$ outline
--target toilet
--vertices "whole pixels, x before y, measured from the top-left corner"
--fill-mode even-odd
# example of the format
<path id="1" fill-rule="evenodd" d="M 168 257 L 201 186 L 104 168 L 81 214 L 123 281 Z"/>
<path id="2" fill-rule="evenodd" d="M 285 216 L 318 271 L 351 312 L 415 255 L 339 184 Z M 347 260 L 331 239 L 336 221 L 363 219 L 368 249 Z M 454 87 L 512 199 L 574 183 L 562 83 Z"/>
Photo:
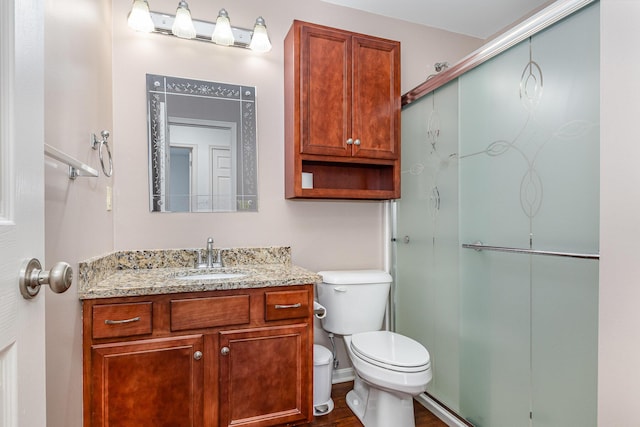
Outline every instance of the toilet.
<path id="1" fill-rule="evenodd" d="M 323 330 L 342 336 L 355 373 L 354 387 L 347 395 L 347 403 L 349 407 L 366 427 L 415 427 L 412 397 L 423 393 L 432 377 L 429 352 L 420 343 L 403 335 L 388 331 L 381 330 L 392 279 L 387 272 L 376 270 L 319 271 L 324 281 L 317 286 L 318 301 L 326 308 L 327 315 L 322 319 Z"/>

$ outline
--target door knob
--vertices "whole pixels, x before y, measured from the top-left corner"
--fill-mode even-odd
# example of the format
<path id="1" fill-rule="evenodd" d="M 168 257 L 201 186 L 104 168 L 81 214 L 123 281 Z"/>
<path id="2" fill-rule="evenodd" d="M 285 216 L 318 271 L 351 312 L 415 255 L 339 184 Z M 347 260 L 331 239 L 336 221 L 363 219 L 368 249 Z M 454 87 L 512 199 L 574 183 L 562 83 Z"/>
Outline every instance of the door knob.
<path id="1" fill-rule="evenodd" d="M 58 293 L 64 292 L 72 285 L 73 272 L 71 266 L 65 262 L 56 263 L 50 271 L 43 271 L 40 262 L 34 258 L 25 262 L 20 270 L 19 285 L 22 296 L 26 299 L 31 299 L 37 295 L 40 290 L 41 285 L 48 284 L 53 292 Z"/>

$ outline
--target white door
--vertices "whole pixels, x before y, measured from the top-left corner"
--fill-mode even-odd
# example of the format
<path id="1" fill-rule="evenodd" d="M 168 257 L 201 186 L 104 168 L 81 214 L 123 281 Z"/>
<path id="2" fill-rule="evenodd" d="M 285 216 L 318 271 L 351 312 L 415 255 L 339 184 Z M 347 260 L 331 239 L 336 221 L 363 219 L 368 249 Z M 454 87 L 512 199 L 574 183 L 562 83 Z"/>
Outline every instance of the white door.
<path id="1" fill-rule="evenodd" d="M 44 162 L 43 158 L 44 128 L 43 54 L 44 4 L 41 0 L 1 0 L 0 5 L 0 427 L 46 427 L 44 307 L 44 297 L 42 293 L 31 300 L 24 300 L 18 288 L 18 274 L 23 261 L 38 257 L 44 266 L 44 211 L 43 182 Z"/>
<path id="2" fill-rule="evenodd" d="M 210 188 L 211 194 L 211 198 L 214 202 L 214 211 L 236 211 L 236 200 L 233 182 L 233 162 L 230 148 L 211 147 L 211 183 Z"/>

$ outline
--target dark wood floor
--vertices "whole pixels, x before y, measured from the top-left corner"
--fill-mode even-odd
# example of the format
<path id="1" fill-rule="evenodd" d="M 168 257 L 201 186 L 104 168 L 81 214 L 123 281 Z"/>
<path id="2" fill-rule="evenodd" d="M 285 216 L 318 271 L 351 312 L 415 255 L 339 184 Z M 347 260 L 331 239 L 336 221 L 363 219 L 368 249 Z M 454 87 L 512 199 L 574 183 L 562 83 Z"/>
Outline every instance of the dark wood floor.
<path id="1" fill-rule="evenodd" d="M 311 427 L 362 427 L 362 424 L 348 407 L 345 399 L 347 392 L 351 390 L 353 386 L 352 382 L 334 384 L 332 388 L 332 396 L 335 406 L 334 410 L 327 415 L 315 417 L 313 422 L 307 426 Z M 443 422 L 417 402 L 414 402 L 414 410 L 416 418 L 416 427 L 448 427 Z"/>

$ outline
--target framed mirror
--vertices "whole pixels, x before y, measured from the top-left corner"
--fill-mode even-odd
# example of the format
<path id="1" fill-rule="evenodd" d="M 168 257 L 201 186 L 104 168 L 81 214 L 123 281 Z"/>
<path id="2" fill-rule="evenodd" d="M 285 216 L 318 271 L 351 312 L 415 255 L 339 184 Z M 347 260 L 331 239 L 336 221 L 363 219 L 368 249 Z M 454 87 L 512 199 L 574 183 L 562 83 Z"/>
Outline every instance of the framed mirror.
<path id="1" fill-rule="evenodd" d="M 155 212 L 224 212 L 257 211 L 257 152 L 256 129 L 256 87 L 147 74 L 146 80 L 148 115 L 149 176 L 150 211 Z"/>

